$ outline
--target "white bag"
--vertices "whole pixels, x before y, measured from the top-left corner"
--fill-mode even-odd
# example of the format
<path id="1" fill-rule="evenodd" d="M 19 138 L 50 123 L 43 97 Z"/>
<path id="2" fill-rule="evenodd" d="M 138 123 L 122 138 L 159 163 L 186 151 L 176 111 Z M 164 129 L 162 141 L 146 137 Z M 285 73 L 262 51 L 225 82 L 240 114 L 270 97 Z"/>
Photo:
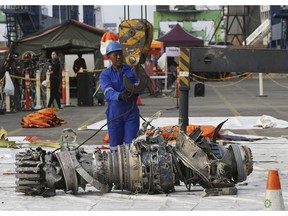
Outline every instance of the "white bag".
<path id="1" fill-rule="evenodd" d="M 47 87 L 47 83 L 48 85 L 49 80 L 44 80 L 41 84 L 45 87 Z"/>
<path id="2" fill-rule="evenodd" d="M 7 96 L 14 96 L 14 86 L 10 76 L 9 72 L 6 72 L 5 75 L 5 84 L 4 91 Z"/>

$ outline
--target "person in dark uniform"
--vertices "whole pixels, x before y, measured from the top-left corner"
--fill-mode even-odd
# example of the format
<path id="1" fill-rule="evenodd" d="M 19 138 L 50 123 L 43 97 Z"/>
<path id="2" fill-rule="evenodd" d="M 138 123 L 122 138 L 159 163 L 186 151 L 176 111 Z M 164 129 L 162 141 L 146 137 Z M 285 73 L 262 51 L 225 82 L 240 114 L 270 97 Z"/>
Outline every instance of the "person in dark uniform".
<path id="1" fill-rule="evenodd" d="M 84 58 L 82 58 L 82 54 L 81 53 L 77 53 L 78 57 L 74 62 L 73 67 L 73 71 L 75 72 L 76 76 L 77 74 L 82 67 L 83 71 L 87 69 L 86 63 Z M 70 86 L 75 87 L 73 86 L 77 87 L 78 86 L 77 81 L 77 77 L 72 77 L 70 80 Z"/>
<path id="2" fill-rule="evenodd" d="M 54 50 L 51 54 L 51 56 L 52 60 L 50 65 L 49 65 L 50 83 L 50 98 L 48 103 L 48 107 L 52 107 L 51 106 L 55 98 L 59 109 L 62 109 L 60 101 L 60 95 L 59 90 L 61 83 L 61 65 L 57 54 Z"/>
<path id="3" fill-rule="evenodd" d="M 82 58 L 82 54 L 80 53 L 78 53 L 78 57 L 74 62 L 73 67 L 73 71 L 77 74 L 79 71 L 81 67 L 83 70 L 87 69 L 87 68 L 86 64 L 85 59 Z"/>
<path id="4" fill-rule="evenodd" d="M 11 75 L 13 75 L 16 77 L 12 77 L 12 81 L 14 86 L 14 96 L 11 97 L 14 103 L 12 106 L 12 110 L 15 111 L 20 111 L 21 109 L 21 91 L 24 86 L 24 81 L 20 78 L 23 77 L 24 77 L 23 70 L 23 65 L 21 65 L 21 63 L 19 59 L 19 55 L 20 56 L 18 52 L 14 52 L 16 53 L 13 53 L 9 63 L 8 69 Z"/>

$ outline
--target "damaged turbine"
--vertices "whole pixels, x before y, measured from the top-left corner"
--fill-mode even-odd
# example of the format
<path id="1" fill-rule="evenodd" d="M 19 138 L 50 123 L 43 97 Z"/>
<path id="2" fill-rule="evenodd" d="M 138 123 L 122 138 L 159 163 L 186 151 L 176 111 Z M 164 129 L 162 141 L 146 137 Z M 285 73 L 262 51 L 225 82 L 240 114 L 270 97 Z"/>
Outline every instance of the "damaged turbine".
<path id="1" fill-rule="evenodd" d="M 41 148 L 31 149 L 21 152 L 16 155 L 16 191 L 21 192 L 27 195 L 33 195 L 52 196 L 56 194 L 56 190 L 70 191 L 76 195 L 80 186 L 84 191 L 87 184 L 89 184 L 102 192 L 110 192 L 113 187 L 122 190 L 126 190 L 137 193 L 169 193 L 175 191 L 175 187 L 180 181 L 184 183 L 188 190 L 190 190 L 191 185 L 200 185 L 207 191 L 213 191 L 226 188 L 231 189 L 236 189 L 235 184 L 246 180 L 247 176 L 251 174 L 253 170 L 252 153 L 249 147 L 236 144 L 231 144 L 227 146 L 222 145 L 201 136 L 202 133 L 199 128 L 195 130 L 189 135 L 184 132 L 179 130 L 176 143 L 170 144 L 162 135 L 162 131 L 160 128 L 151 126 L 148 134 L 148 127 L 152 121 L 160 116 L 162 112 L 158 112 L 147 121 L 144 122 L 136 137 L 133 141 L 131 145 L 122 145 L 118 146 L 118 151 L 113 153 L 103 151 L 97 148 L 94 153 L 87 153 L 83 147 L 75 148 L 76 138 L 76 133 L 71 129 L 65 129 L 61 137 L 60 142 L 61 148 L 52 152 L 47 152 Z M 218 133 L 221 127 L 217 127 L 215 133 Z M 72 131 L 72 136 L 67 134 Z"/>

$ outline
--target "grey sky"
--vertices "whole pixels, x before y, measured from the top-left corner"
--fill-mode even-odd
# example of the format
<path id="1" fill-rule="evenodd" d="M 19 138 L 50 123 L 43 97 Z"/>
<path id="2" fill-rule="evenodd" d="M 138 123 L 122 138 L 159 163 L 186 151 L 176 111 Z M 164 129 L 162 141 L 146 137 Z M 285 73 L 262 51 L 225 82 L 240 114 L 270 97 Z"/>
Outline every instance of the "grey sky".
<path id="1" fill-rule="evenodd" d="M 116 22 L 118 26 L 124 17 L 124 5 L 101 5 L 102 15 L 102 22 L 105 23 L 109 23 Z M 141 5 L 129 5 L 129 17 L 130 19 L 137 18 L 141 18 Z M 153 13 L 156 9 L 156 5 L 148 5 L 147 8 L 147 20 L 152 23 L 153 21 Z M 80 13 L 79 20 L 83 22 L 82 5 L 79 5 L 79 11 Z M 52 15 L 52 8 L 53 7 L 49 6 L 48 13 L 51 17 Z M 145 6 L 143 5 L 142 4 L 143 18 L 145 18 Z M 126 18 L 128 18 L 128 8 L 126 5 Z"/>

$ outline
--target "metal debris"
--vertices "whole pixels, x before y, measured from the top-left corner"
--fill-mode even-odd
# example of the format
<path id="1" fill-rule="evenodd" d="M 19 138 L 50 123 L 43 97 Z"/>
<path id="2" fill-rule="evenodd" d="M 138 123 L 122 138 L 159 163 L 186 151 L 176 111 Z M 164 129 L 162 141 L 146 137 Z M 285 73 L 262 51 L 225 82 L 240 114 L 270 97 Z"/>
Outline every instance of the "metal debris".
<path id="1" fill-rule="evenodd" d="M 54 196 L 57 189 L 77 194 L 79 186 L 84 190 L 87 184 L 94 186 L 98 190 L 105 193 L 110 192 L 114 185 L 114 189 L 127 190 L 136 193 L 170 193 L 175 191 L 175 187 L 180 181 L 184 182 L 189 192 L 192 185 L 201 185 L 205 190 L 208 195 L 224 195 L 228 194 L 232 195 L 237 193 L 237 189 L 235 185 L 246 180 L 247 176 L 251 174 L 253 170 L 252 153 L 249 147 L 236 144 L 226 145 L 225 146 L 211 141 L 206 138 L 202 137 L 200 129 L 196 129 L 189 135 L 180 130 L 175 145 L 168 142 L 161 134 L 162 132 L 160 128 L 151 126 L 149 136 L 147 132 L 148 128 L 152 121 L 160 116 L 162 112 L 158 112 L 147 121 L 143 123 L 142 127 L 139 131 L 137 138 L 134 139 L 131 145 L 122 145 L 118 146 L 118 151 L 114 153 L 103 151 L 97 148 L 94 153 L 87 153 L 83 147 L 79 148 L 74 148 L 76 143 L 76 133 L 70 129 L 65 129 L 60 140 L 60 144 L 61 148 L 52 152 L 47 152 L 39 147 L 35 150 L 31 149 L 16 155 L 16 173 L 17 171 L 16 191 L 31 195 Z"/>

